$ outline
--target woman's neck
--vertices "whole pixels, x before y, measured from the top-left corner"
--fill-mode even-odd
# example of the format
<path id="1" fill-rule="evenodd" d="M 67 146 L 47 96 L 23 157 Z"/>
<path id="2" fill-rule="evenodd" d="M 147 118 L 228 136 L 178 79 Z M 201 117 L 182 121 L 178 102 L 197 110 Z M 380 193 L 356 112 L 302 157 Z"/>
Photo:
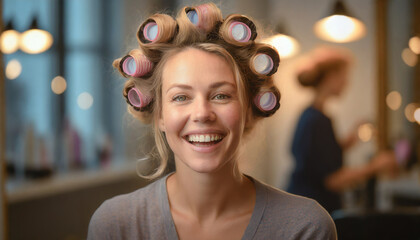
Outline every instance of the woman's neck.
<path id="1" fill-rule="evenodd" d="M 315 97 L 312 104 L 313 106 L 313 107 L 322 112 L 324 112 L 324 109 L 325 103 L 328 99 L 330 96 L 330 95 L 323 91 L 319 90 L 317 90 L 315 96 Z"/>
<path id="2" fill-rule="evenodd" d="M 242 209 L 247 205 L 255 205 L 255 189 L 253 183 L 249 179 L 238 173 L 239 176 L 235 176 L 231 167 L 228 166 L 216 172 L 212 173 L 198 173 L 187 168 L 181 168 L 176 170 L 178 171 L 168 178 L 167 183 L 168 195 L 172 211 L 184 214 L 188 217 L 195 218 L 198 222 L 209 221 L 214 221 L 223 215 L 228 215 L 238 209 Z M 254 196 L 252 199 L 248 196 Z"/>

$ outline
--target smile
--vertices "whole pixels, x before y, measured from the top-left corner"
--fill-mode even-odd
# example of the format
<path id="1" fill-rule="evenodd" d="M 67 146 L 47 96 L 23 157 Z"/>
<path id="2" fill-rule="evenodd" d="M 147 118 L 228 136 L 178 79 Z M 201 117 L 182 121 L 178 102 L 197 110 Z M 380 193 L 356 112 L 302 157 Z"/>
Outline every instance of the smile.
<path id="1" fill-rule="evenodd" d="M 188 135 L 185 137 L 188 142 L 192 144 L 197 145 L 203 144 L 208 145 L 215 144 L 221 141 L 224 137 L 223 135 L 215 134 L 196 134 L 194 135 Z"/>

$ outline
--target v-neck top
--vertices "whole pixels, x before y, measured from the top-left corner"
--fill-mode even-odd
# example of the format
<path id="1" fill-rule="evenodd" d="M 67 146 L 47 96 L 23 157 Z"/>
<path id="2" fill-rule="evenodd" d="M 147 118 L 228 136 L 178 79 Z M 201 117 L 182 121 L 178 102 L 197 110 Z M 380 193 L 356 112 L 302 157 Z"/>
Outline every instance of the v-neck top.
<path id="1" fill-rule="evenodd" d="M 96 210 L 90 221 L 88 233 L 88 239 L 163 239 L 178 240 L 178 236 L 170 209 L 166 184 L 169 174 L 145 187 L 128 194 L 120 195 L 106 201 Z M 245 240 L 258 239 L 336 239 L 336 232 L 334 223 L 328 213 L 314 200 L 290 194 L 267 185 L 249 176 L 253 182 L 256 190 L 256 201 L 250 221 L 241 239 Z"/>

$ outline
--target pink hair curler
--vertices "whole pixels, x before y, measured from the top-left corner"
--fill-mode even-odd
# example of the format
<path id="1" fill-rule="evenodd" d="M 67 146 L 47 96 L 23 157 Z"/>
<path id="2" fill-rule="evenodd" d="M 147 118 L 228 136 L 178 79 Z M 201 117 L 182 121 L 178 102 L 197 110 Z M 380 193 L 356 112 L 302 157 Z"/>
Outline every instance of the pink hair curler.
<path id="1" fill-rule="evenodd" d="M 122 59 L 122 69 L 125 74 L 134 77 L 141 77 L 145 75 L 151 71 L 153 67 L 153 63 L 145 56 L 142 54 L 136 53 L 138 54 L 134 54 L 128 55 Z"/>
<path id="2" fill-rule="evenodd" d="M 265 75 L 269 74 L 273 69 L 274 65 L 273 60 L 270 56 L 264 53 L 259 53 L 261 54 L 257 54 L 253 59 L 253 66 L 256 72 L 260 74 Z"/>
<path id="3" fill-rule="evenodd" d="M 152 42 L 156 41 L 158 37 L 160 32 L 158 26 L 156 22 L 151 21 L 145 25 L 143 30 L 143 34 L 145 38 L 146 39 L 151 42 Z"/>
<path id="4" fill-rule="evenodd" d="M 229 36 L 235 40 L 239 42 L 248 42 L 251 38 L 251 30 L 249 26 L 242 22 L 237 21 L 233 21 L 229 26 Z"/>
<path id="5" fill-rule="evenodd" d="M 214 26 L 216 22 L 220 20 L 221 16 L 212 10 L 210 4 L 204 4 L 191 8 L 186 8 L 186 15 L 190 22 L 197 27 L 205 32 L 209 32 Z"/>
<path id="6" fill-rule="evenodd" d="M 254 102 L 257 107 L 262 111 L 267 112 L 273 110 L 276 106 L 278 101 L 276 96 L 273 92 L 269 91 L 265 91 L 267 92 L 261 92 L 255 96 L 257 97 L 254 98 Z"/>
<path id="7" fill-rule="evenodd" d="M 145 107 L 151 102 L 152 98 L 149 97 L 145 95 L 136 88 L 132 88 L 128 91 L 127 95 L 127 99 L 130 105 L 140 110 Z"/>

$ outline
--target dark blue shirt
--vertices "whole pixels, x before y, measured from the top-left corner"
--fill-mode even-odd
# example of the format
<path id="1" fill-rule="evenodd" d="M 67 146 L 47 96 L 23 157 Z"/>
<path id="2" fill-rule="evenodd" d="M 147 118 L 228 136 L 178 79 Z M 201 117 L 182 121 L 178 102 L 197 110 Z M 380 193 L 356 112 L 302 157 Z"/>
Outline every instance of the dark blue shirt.
<path id="1" fill-rule="evenodd" d="M 339 194 L 328 190 L 325 186 L 325 178 L 342 167 L 342 150 L 335 137 L 332 125 L 331 120 L 320 111 L 311 106 L 303 112 L 299 120 L 294 136 L 292 146 L 292 151 L 295 161 L 295 168 L 292 174 L 288 191 L 295 194 L 304 196 L 315 199 L 325 208 L 330 212 L 341 207 L 340 198 Z"/>

